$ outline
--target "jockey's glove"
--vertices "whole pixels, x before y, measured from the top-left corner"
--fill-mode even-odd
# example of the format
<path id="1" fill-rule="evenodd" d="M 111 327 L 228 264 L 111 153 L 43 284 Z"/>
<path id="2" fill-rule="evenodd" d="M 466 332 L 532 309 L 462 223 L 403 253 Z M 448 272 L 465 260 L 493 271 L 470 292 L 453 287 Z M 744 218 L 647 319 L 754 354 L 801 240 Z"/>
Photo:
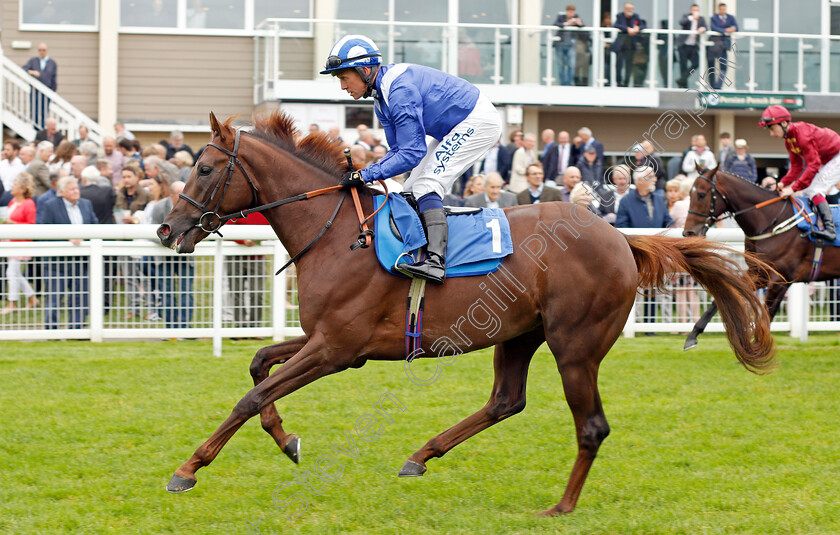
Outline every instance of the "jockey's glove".
<path id="1" fill-rule="evenodd" d="M 363 180 L 359 171 L 347 171 L 344 176 L 340 182 L 339 185 L 343 187 L 363 187 L 365 184 Z"/>

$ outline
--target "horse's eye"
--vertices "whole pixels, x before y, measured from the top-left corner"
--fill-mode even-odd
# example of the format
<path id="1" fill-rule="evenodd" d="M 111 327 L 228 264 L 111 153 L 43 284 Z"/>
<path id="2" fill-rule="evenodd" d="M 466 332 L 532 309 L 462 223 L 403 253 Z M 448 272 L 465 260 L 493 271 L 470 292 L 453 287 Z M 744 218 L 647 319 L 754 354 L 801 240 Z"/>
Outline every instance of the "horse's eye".
<path id="1" fill-rule="evenodd" d="M 201 166 L 199 169 L 199 174 L 202 176 L 206 176 L 210 174 L 212 170 L 212 168 L 208 166 L 204 165 L 206 166 Z"/>
<path id="2" fill-rule="evenodd" d="M 704 199 L 706 197 L 706 193 L 698 193 L 698 198 L 700 199 Z"/>

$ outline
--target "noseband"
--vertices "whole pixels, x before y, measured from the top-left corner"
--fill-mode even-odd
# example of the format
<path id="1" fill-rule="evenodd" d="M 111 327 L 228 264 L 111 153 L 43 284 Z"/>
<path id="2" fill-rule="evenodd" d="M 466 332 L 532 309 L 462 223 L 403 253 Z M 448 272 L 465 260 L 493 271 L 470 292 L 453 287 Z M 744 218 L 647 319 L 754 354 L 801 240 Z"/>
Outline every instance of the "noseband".
<path id="1" fill-rule="evenodd" d="M 235 132 L 235 140 L 232 152 L 213 142 L 206 144 L 205 150 L 209 147 L 213 147 L 228 155 L 229 159 L 221 178 L 215 186 L 210 197 L 202 204 L 181 192 L 179 196 L 203 212 L 195 226 L 206 232 L 220 234 L 219 229 L 230 219 L 246 217 L 244 213 L 240 212 L 226 216 L 220 216 L 218 212 L 230 184 L 234 169 L 238 166 L 250 185 L 253 196 L 251 207 L 258 205 L 258 191 L 253 181 L 238 157 L 238 153 L 242 129 L 238 128 Z M 213 211 L 209 211 L 208 206 L 221 188 L 221 193 Z"/>

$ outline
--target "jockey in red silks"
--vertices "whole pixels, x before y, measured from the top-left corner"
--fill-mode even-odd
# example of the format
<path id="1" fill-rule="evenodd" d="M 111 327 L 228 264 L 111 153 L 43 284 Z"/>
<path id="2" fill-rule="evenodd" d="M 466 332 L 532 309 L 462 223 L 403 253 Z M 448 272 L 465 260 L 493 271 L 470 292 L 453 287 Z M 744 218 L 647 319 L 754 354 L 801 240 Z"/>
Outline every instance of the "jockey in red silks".
<path id="1" fill-rule="evenodd" d="M 766 127 L 772 137 L 784 139 L 786 148 L 790 157 L 790 170 L 779 182 L 778 186 L 782 196 L 789 196 L 796 192 L 800 192 L 811 200 L 815 207 L 815 211 L 823 221 L 824 231 L 812 231 L 813 236 L 829 241 L 835 241 L 836 235 L 835 225 L 825 196 L 834 185 L 840 181 L 840 135 L 827 128 L 822 128 L 806 122 L 791 122 L 790 112 L 782 105 L 771 105 L 765 109 L 759 122 L 759 127 Z"/>

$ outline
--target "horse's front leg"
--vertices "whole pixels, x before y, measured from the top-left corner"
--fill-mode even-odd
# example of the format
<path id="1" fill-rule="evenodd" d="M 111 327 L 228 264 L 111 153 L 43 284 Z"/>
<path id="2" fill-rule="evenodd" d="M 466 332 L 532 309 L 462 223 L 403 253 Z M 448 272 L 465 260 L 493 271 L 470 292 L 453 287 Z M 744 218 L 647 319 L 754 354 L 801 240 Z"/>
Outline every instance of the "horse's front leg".
<path id="1" fill-rule="evenodd" d="M 352 363 L 355 353 L 348 351 L 341 355 L 333 355 L 320 336 L 313 336 L 297 354 L 290 359 L 277 371 L 252 389 L 238 402 L 229 416 L 204 444 L 197 449 L 190 459 L 178 468 L 167 486 L 169 492 L 184 492 L 192 489 L 196 483 L 195 473 L 198 469 L 211 463 L 226 443 L 244 423 L 278 399 L 322 377 L 347 368 Z"/>
<path id="2" fill-rule="evenodd" d="M 284 363 L 300 351 L 307 342 L 307 336 L 302 336 L 263 348 L 257 352 L 250 366 L 250 370 L 255 386 L 260 384 L 269 377 L 271 368 L 276 365 Z M 296 464 L 300 462 L 300 440 L 297 435 L 286 433 L 282 426 L 282 419 L 279 415 L 275 405 L 271 402 L 260 413 L 261 424 L 264 430 L 270 435 L 285 454 Z"/>

